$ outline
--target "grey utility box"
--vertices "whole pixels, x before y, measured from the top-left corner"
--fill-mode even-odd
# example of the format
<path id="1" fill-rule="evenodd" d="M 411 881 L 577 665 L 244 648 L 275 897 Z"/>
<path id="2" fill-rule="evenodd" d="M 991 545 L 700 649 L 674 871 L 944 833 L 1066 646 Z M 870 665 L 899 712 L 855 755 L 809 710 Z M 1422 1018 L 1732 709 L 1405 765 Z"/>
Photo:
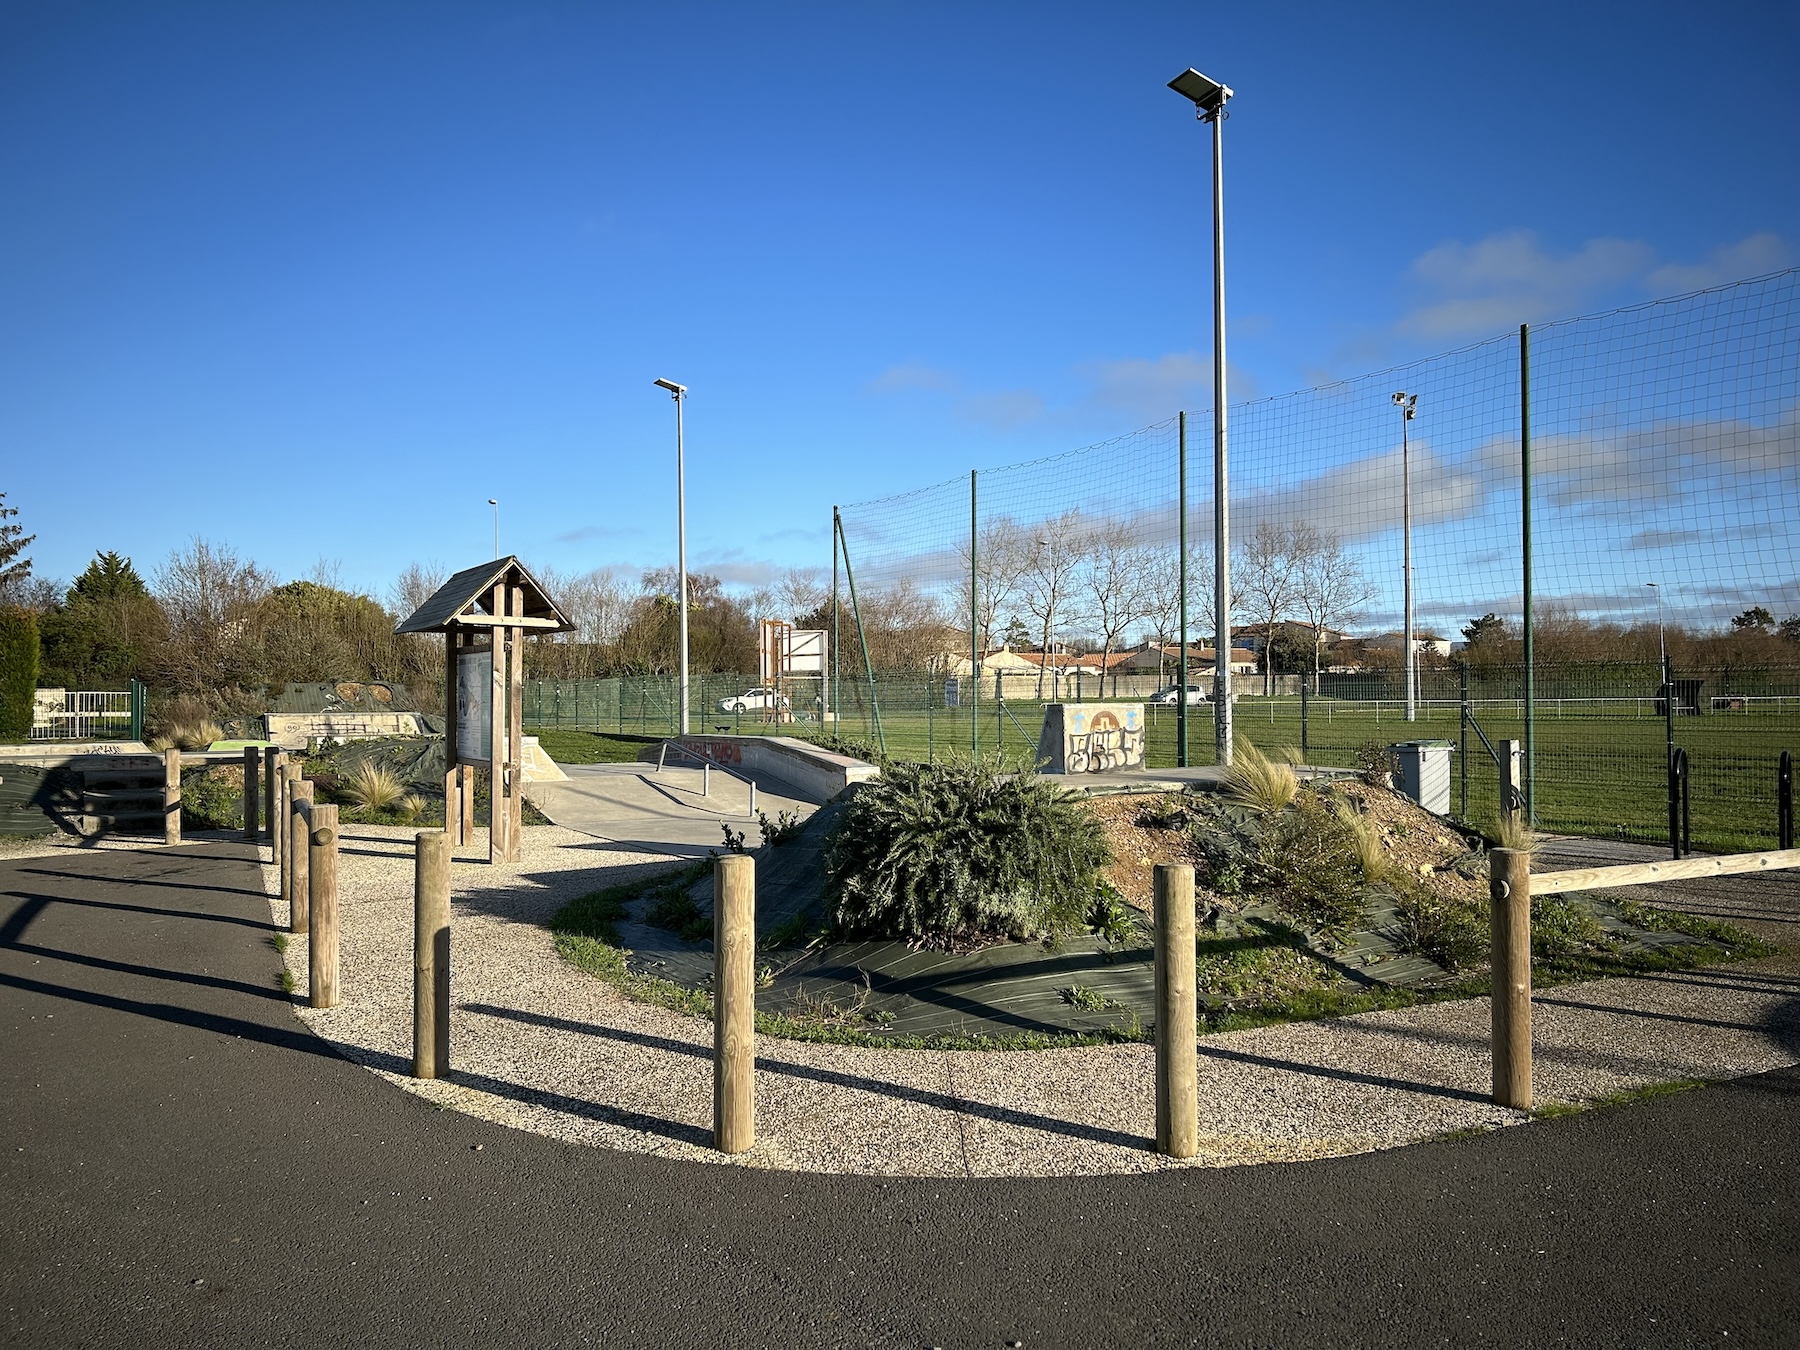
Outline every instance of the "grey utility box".
<path id="1" fill-rule="evenodd" d="M 1440 740 L 1428 740 L 1394 744 L 1389 747 L 1398 763 L 1398 785 L 1401 791 L 1425 809 L 1439 815 L 1446 815 L 1450 812 L 1451 794 L 1451 758 L 1455 748 L 1452 742 Z"/>

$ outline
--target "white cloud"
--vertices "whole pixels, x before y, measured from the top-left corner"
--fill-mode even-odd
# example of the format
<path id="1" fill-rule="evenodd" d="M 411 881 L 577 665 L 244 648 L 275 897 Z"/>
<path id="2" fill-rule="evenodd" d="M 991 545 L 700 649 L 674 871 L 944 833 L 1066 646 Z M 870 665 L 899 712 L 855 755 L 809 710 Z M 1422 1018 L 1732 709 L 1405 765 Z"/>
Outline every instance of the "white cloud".
<path id="1" fill-rule="evenodd" d="M 1489 335 L 1528 322 L 1569 317 L 1600 304 L 1702 289 L 1785 267 L 1792 254 L 1784 240 L 1766 230 L 1714 250 L 1703 263 L 1660 262 L 1655 249 L 1645 241 L 1606 237 L 1592 239 L 1573 252 L 1555 255 L 1532 231 L 1511 229 L 1474 242 L 1447 241 L 1423 253 L 1409 268 L 1409 280 L 1422 301 L 1395 325 L 1400 334 L 1437 340 Z"/>
<path id="2" fill-rule="evenodd" d="M 869 383 L 870 390 L 883 393 L 922 391 L 953 391 L 961 385 L 959 379 L 952 373 L 918 362 L 903 362 L 890 366 Z"/>
<path id="3" fill-rule="evenodd" d="M 1736 243 L 1715 249 L 1704 262 L 1692 265 L 1668 264 L 1656 269 L 1648 278 L 1651 289 L 1661 293 L 1677 293 L 1707 288 L 1779 270 L 1788 266 L 1792 258 L 1792 251 L 1780 237 L 1771 232 L 1763 231 L 1751 235 Z"/>

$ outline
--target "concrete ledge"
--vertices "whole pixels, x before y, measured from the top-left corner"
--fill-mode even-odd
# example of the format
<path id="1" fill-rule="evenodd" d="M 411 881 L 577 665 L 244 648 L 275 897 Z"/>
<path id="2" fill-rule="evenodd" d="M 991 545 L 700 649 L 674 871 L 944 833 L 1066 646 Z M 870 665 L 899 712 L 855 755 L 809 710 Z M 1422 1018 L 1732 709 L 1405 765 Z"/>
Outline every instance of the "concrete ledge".
<path id="1" fill-rule="evenodd" d="M 832 752 L 793 737 L 692 735 L 668 738 L 671 744 L 690 747 L 721 764 L 741 769 L 749 775 L 767 774 L 799 789 L 805 796 L 820 803 L 831 800 L 851 784 L 880 777 L 879 768 L 864 761 Z M 654 762 L 659 754 L 659 744 L 652 744 L 639 754 L 640 761 Z"/>

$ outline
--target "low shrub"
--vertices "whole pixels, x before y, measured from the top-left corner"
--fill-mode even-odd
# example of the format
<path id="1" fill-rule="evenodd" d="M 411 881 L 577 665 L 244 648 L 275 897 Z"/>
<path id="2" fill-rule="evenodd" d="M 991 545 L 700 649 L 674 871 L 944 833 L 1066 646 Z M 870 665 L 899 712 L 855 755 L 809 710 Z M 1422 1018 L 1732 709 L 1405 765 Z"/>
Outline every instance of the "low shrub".
<path id="1" fill-rule="evenodd" d="M 1030 773 L 1008 776 L 961 759 L 932 764 L 897 764 L 855 793 L 825 848 L 826 886 L 836 924 L 845 935 L 904 938 L 933 946 L 1052 937 L 1085 925 L 1110 854 L 1100 823 L 1070 793 Z"/>
<path id="2" fill-rule="evenodd" d="M 339 781 L 338 790 L 356 806 L 374 812 L 381 812 L 401 801 L 407 795 L 405 785 L 391 769 L 373 760 L 364 760 L 358 763 Z"/>
<path id="3" fill-rule="evenodd" d="M 217 765 L 183 770 L 181 777 L 181 813 L 184 830 L 242 829 L 244 779 L 241 765 Z"/>
<path id="4" fill-rule="evenodd" d="M 1402 950 L 1421 955 L 1452 972 L 1470 970 L 1485 964 L 1489 959 L 1491 935 L 1488 914 L 1479 904 L 1440 895 L 1403 873 L 1395 873 L 1383 886 L 1395 897 L 1396 923 L 1393 935 Z"/>
<path id="5" fill-rule="evenodd" d="M 1340 935 L 1361 925 L 1366 919 L 1364 867 L 1351 832 L 1334 811 L 1315 795 L 1310 794 L 1266 819 L 1258 862 L 1278 909 L 1311 930 Z"/>

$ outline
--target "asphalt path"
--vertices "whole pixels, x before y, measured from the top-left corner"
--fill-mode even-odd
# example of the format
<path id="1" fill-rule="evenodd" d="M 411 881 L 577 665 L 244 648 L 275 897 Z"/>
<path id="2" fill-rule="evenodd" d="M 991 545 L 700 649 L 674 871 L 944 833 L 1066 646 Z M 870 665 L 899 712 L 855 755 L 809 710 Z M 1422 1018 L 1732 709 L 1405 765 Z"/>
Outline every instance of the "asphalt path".
<path id="1" fill-rule="evenodd" d="M 1791 1071 L 1474 1137 L 1319 1163 L 1054 1181 L 894 1181 L 764 1172 L 568 1146 L 435 1108 L 335 1056 L 291 1015 L 256 870 L 241 847 L 63 854 L 0 864 L 0 1096 L 6 1107 L 0 1170 L 0 1297 L 6 1346 L 735 1346 L 1544 1345 L 1800 1345 L 1799 1074 Z"/>

